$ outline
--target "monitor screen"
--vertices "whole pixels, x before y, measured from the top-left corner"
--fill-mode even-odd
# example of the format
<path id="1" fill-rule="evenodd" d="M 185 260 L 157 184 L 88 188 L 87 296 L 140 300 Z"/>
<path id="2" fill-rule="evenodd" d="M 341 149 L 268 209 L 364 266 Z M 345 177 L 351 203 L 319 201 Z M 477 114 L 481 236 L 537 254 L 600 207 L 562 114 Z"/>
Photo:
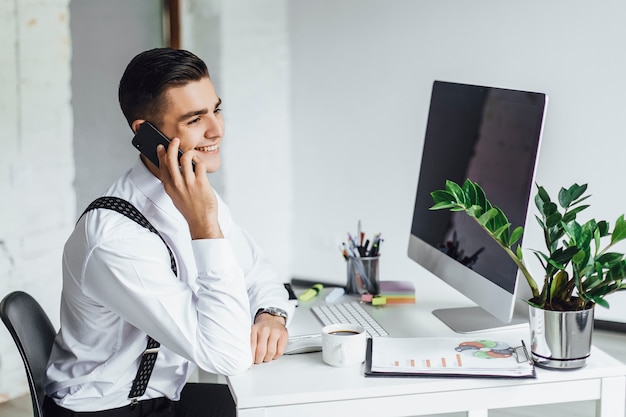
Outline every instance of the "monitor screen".
<path id="1" fill-rule="evenodd" d="M 465 213 L 445 210 L 430 211 L 433 201 L 430 192 L 445 188 L 446 179 L 461 184 L 468 178 L 480 185 L 493 205 L 500 207 L 507 216 L 513 228 L 526 225 L 547 99 L 546 94 L 490 87 L 435 81 L 433 85 L 417 188 L 408 253 L 409 257 L 472 300 L 487 313 L 484 318 L 473 318 L 465 312 L 447 311 L 443 320 L 458 318 L 465 329 L 454 328 L 458 331 L 472 331 L 476 321 L 496 319 L 496 323 L 511 323 L 518 289 L 518 271 L 516 265 L 500 247 Z"/>

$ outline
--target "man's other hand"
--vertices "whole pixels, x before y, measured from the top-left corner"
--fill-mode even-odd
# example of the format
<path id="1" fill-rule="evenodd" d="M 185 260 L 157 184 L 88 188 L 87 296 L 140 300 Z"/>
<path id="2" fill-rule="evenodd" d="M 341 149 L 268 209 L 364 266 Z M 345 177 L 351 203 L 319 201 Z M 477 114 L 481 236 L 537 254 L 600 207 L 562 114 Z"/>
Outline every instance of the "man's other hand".
<path id="1" fill-rule="evenodd" d="M 285 318 L 263 313 L 258 315 L 252 327 L 251 334 L 251 346 L 255 364 L 266 362 L 276 359 L 283 355 L 288 341 L 288 332 L 285 326 Z"/>

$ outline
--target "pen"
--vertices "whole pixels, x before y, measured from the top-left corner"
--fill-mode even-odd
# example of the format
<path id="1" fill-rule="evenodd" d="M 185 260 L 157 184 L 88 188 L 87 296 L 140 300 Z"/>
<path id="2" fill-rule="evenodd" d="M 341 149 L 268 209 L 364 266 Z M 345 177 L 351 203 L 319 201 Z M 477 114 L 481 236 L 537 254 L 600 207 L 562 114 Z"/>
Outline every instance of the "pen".
<path id="1" fill-rule="evenodd" d="M 346 248 L 345 243 L 341 243 L 343 244 L 339 246 L 340 251 L 341 251 L 343 256 L 346 261 L 348 260 L 348 252 Z"/>
<path id="2" fill-rule="evenodd" d="M 314 334 L 309 334 L 290 336 L 289 335 L 288 340 L 294 340 L 309 339 L 320 338 L 322 334 L 318 333 L 312 333 Z"/>
<path id="3" fill-rule="evenodd" d="M 350 233 L 348 233 L 349 248 L 352 250 L 358 250 L 358 246 Z"/>
<path id="4" fill-rule="evenodd" d="M 308 301 L 312 299 L 317 296 L 319 292 L 323 289 L 323 285 L 318 283 L 314 285 L 310 288 L 304 291 L 298 298 L 299 300 L 304 301 Z"/>
<path id="5" fill-rule="evenodd" d="M 370 241 L 371 240 L 367 239 L 361 248 L 362 250 L 362 255 L 363 257 L 367 257 L 370 253 L 368 249 Z"/>

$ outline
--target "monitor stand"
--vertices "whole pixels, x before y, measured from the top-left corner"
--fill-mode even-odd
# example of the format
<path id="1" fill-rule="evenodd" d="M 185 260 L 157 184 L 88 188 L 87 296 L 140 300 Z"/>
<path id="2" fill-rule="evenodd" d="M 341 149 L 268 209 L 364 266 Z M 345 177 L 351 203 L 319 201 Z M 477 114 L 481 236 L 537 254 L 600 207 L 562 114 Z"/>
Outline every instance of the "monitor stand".
<path id="1" fill-rule="evenodd" d="M 516 303 L 512 320 L 508 323 L 502 322 L 489 313 L 479 307 L 465 307 L 442 309 L 434 310 L 433 314 L 454 331 L 458 333 L 474 333 L 488 331 L 522 329 L 528 326 L 529 321 L 527 305 L 524 302 L 522 307 L 517 305 L 521 303 Z"/>

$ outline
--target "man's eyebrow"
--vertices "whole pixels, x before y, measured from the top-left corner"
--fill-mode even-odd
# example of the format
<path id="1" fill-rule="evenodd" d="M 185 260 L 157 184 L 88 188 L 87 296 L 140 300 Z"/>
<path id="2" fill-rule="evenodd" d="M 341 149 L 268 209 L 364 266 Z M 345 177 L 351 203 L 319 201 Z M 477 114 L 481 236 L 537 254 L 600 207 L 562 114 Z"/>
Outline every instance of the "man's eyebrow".
<path id="1" fill-rule="evenodd" d="M 179 115 L 179 121 L 181 121 L 185 120 L 194 116 L 206 114 L 208 113 L 208 109 L 204 108 L 205 109 L 194 110 L 181 115 L 180 117 Z"/>
<path id="2" fill-rule="evenodd" d="M 179 118 L 180 122 L 191 117 L 199 115 L 208 114 L 208 109 L 204 108 L 205 109 L 194 110 L 181 115 Z M 215 109 L 217 109 L 221 106 L 222 102 L 221 98 L 219 98 L 217 104 L 215 105 Z"/>

